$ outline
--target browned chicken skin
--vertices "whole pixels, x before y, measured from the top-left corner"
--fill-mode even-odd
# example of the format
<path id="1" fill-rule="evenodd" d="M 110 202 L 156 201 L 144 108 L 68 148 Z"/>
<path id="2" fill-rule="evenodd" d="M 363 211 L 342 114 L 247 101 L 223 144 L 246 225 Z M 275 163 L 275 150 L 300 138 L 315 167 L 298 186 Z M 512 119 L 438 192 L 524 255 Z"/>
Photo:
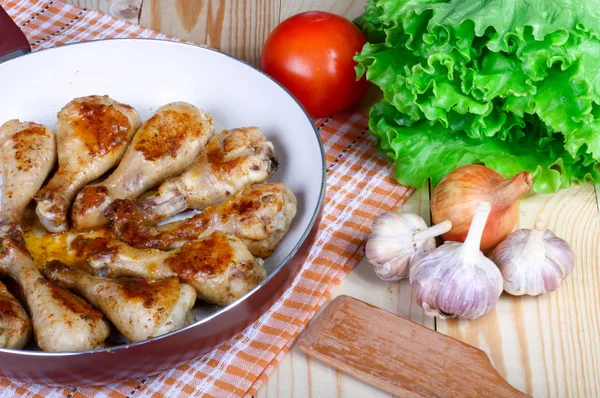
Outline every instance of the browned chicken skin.
<path id="1" fill-rule="evenodd" d="M 137 204 L 147 213 L 147 221 L 154 223 L 190 208 L 202 208 L 219 203 L 246 187 L 255 184 L 263 182 L 278 169 L 278 161 L 274 154 L 274 149 L 272 143 L 266 139 L 257 127 L 248 127 L 229 130 L 224 130 L 211 138 L 201 156 L 180 175 L 167 180 L 159 187 L 157 196 Z"/>
<path id="2" fill-rule="evenodd" d="M 168 252 L 152 249 L 136 249 L 120 241 L 102 238 L 72 242 L 83 250 L 89 250 L 88 263 L 97 275 L 112 277 L 140 277 L 150 279 L 159 279 L 174 276 L 179 277 L 180 282 L 188 284 L 195 288 L 199 299 L 209 303 L 223 306 L 233 302 L 259 284 L 266 276 L 262 260 L 255 258 L 238 238 L 226 235 L 218 231 L 204 238 L 188 242 L 179 248 Z"/>
<path id="3" fill-rule="evenodd" d="M 191 105 L 183 102 L 175 102 L 159 108 L 155 114 L 141 126 L 116 170 L 103 182 L 85 187 L 78 195 L 73 205 L 72 218 L 74 228 L 81 230 L 99 227 L 109 222 L 104 215 L 105 209 L 116 199 L 133 199 L 168 178 L 180 174 L 193 162 L 204 149 L 206 144 L 214 133 L 214 128 L 211 116 Z"/>
<path id="4" fill-rule="evenodd" d="M 20 226 L 23 214 L 28 204 L 40 188 L 56 162 L 56 151 L 55 136 L 53 132 L 44 126 L 30 122 L 21 122 L 17 120 L 11 120 L 0 126 L 0 173 L 2 177 L 2 194 L 0 212 L 0 236 L 7 235 L 18 241 L 22 240 Z"/>
<path id="5" fill-rule="evenodd" d="M 130 278 L 115 280 L 93 276 L 80 269 L 57 263 L 53 263 L 45 267 L 45 272 L 49 279 L 81 295 L 98 308 L 102 310 L 120 332 L 131 342 L 141 341 L 164 334 L 183 327 L 195 320 L 191 311 L 196 299 L 196 294 L 193 288 L 184 284 L 180 284 L 177 278 L 173 277 L 152 281 L 136 278 Z"/>
<path id="6" fill-rule="evenodd" d="M 143 124 L 135 110 L 108 97 L 95 95 L 73 99 L 58 112 L 57 132 L 31 122 L 9 121 L 0 127 L 0 172 L 2 176 L 2 201 L 0 205 L 0 274 L 12 278 L 20 287 L 27 312 L 0 282 L 0 347 L 23 348 L 32 336 L 41 350 L 55 352 L 88 350 L 102 347 L 110 332 L 108 318 L 129 341 L 136 342 L 164 334 L 183 327 L 195 320 L 191 311 L 197 298 L 216 305 L 228 305 L 250 291 L 266 277 L 262 259 L 271 255 L 289 228 L 296 213 L 296 196 L 283 183 L 262 183 L 279 168 L 273 146 L 257 127 L 237 128 L 215 134 L 212 117 L 190 104 L 177 102 L 165 105 Z M 85 252 L 94 276 L 81 269 L 55 262 L 47 264 L 42 275 L 24 246 L 20 224 L 25 208 L 35 194 L 36 213 L 42 225 L 51 233 L 67 230 L 69 209 L 73 227 L 79 231 L 101 227 L 110 221 L 114 232 L 127 243 L 111 238 L 75 238 L 70 249 Z M 204 210 L 192 218 L 156 227 L 155 223 L 190 208 Z M 131 201 L 162 182 L 155 197 L 136 203 Z M 56 162 L 58 148 L 58 170 L 44 188 L 40 189 Z M 87 185 L 116 166 L 115 170 L 103 182 Z M 107 231 L 96 231 L 88 236 L 107 236 Z"/>
<path id="7" fill-rule="evenodd" d="M 57 115 L 58 119 L 56 136 L 57 140 L 59 169 L 48 183 L 36 196 L 37 205 L 36 212 L 41 223 L 49 232 L 61 232 L 68 228 L 67 218 L 68 210 L 73 198 L 86 184 L 98 178 L 119 162 L 141 122 L 139 115 L 132 107 L 117 102 L 106 96 L 89 96 L 74 99 L 62 108 Z"/>
<path id="8" fill-rule="evenodd" d="M 147 225 L 142 211 L 131 201 L 119 200 L 107 209 L 106 215 L 112 222 L 113 231 L 125 242 L 137 248 L 154 248 L 165 250 L 176 248 L 188 241 L 208 236 L 216 230 L 240 238 L 254 256 L 265 258 L 272 253 L 289 228 L 290 224 L 296 213 L 296 199 L 292 191 L 282 183 L 265 183 L 246 188 L 220 204 L 208 207 L 201 212 L 188 219 L 155 227 Z"/>
<path id="9" fill-rule="evenodd" d="M 21 246 L 16 244 L 8 237 L 0 238 L 0 273 L 11 277 L 19 284 L 23 291 L 32 320 L 35 340 L 42 351 L 75 351 L 90 350 L 101 346 L 109 334 L 110 328 L 103 315 L 85 301 L 66 290 L 45 279 L 36 267 L 28 253 Z"/>
<path id="10" fill-rule="evenodd" d="M 12 296 L 4 284 L 0 283 L 0 348 L 8 348 L 19 349 L 24 347 L 30 339 L 32 331 L 31 322 L 30 318 L 16 298 Z"/>

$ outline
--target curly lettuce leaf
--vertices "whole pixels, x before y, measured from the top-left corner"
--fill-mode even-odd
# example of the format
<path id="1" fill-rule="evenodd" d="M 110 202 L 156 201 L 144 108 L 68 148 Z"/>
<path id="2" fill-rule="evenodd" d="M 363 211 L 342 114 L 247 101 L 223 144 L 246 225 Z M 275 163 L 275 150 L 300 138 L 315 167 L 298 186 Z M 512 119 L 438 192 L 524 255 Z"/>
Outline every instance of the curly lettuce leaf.
<path id="1" fill-rule="evenodd" d="M 382 11 L 379 7 L 375 6 L 370 7 L 366 7 L 365 13 L 357 18 L 354 23 L 359 26 L 366 37 L 369 43 L 380 43 L 384 42 L 386 37 L 385 33 L 382 28 L 382 25 L 380 19 Z"/>
<path id="2" fill-rule="evenodd" d="M 535 40 L 543 40 L 547 35 L 560 32 L 580 31 L 586 29 L 598 29 L 598 22 L 600 18 L 600 11 L 595 1 L 587 0 L 471 0 L 454 0 L 446 3 L 426 4 L 415 5 L 414 9 L 418 14 L 430 10 L 434 11 L 434 17 L 429 21 L 428 30 L 432 30 L 435 26 L 443 26 L 449 29 L 468 20 L 473 22 L 475 35 L 482 37 L 491 27 L 495 33 L 493 43 L 497 43 L 499 50 L 507 52 L 509 37 L 521 27 L 527 26 L 532 28 Z"/>
<path id="3" fill-rule="evenodd" d="M 452 132 L 440 125 L 422 121 L 411 126 L 403 125 L 402 115 L 392 106 L 383 101 L 373 106 L 370 113 L 369 127 L 376 140 L 378 148 L 395 162 L 395 176 L 401 184 L 421 188 L 429 178 L 435 186 L 447 174 L 456 168 L 467 164 L 484 163 L 508 178 L 524 170 L 532 173 L 534 177 L 534 189 L 541 193 L 551 193 L 561 188 L 568 187 L 572 181 L 582 182 L 587 181 L 600 182 L 600 172 L 593 161 L 583 153 L 574 158 L 562 147 L 561 142 L 543 131 L 514 141 L 504 141 L 496 138 L 481 140 Z"/>
<path id="4" fill-rule="evenodd" d="M 370 0 L 360 26 L 369 28 L 378 41 L 367 45 L 357 57 L 357 72 L 383 89 L 384 101 L 377 109 L 387 109 L 388 118 L 379 117 L 374 107 L 371 131 L 402 171 L 402 162 L 421 169 L 410 169 L 422 184 L 422 173 L 434 179 L 443 177 L 436 167 L 448 172 L 461 165 L 477 161 L 506 172 L 520 166 L 534 173 L 541 181 L 533 187 L 540 192 L 548 192 L 567 186 L 573 181 L 598 180 L 600 155 L 600 11 L 591 1 L 511 0 Z M 391 145 L 409 141 L 419 135 L 426 136 L 406 154 L 393 150 Z M 447 161 L 432 167 L 418 162 L 417 157 L 429 158 L 432 152 Z M 387 122 L 393 109 L 395 128 L 390 131 Z M 412 146 L 403 144 L 398 147 L 406 151 Z M 400 127 L 395 140 L 388 139 Z"/>

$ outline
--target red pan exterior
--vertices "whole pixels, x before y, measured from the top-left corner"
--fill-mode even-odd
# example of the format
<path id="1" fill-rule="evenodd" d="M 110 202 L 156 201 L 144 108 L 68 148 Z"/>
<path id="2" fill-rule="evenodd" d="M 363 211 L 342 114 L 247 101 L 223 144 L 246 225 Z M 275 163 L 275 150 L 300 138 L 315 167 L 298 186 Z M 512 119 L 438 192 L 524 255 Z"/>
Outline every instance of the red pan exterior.
<path id="1" fill-rule="evenodd" d="M 325 163 L 323 147 L 321 147 L 323 174 L 318 208 L 311 229 L 295 254 L 255 290 L 250 294 L 223 312 L 197 324 L 165 336 L 126 346 L 121 346 L 114 349 L 69 353 L 50 353 L 0 349 L 0 377 L 5 377 L 14 381 L 50 385 L 72 386 L 99 385 L 154 375 L 195 359 L 212 350 L 246 328 L 255 321 L 273 305 L 290 285 L 302 267 L 316 238 L 322 216 L 325 194 Z M 21 49 L 22 45 L 12 35 L 6 42 L 0 38 L 0 60 L 7 50 Z M 0 8 L 0 36 L 6 32 L 10 19 Z"/>
<path id="2" fill-rule="evenodd" d="M 274 274 L 272 278 L 242 301 L 225 312 L 195 326 L 162 338 L 158 338 L 139 344 L 118 348 L 114 350 L 83 353 L 61 354 L 16 351 L 10 352 L 0 352 L 0 376 L 9 378 L 14 381 L 51 385 L 68 385 L 72 386 L 95 385 L 127 380 L 153 375 L 172 368 L 199 357 L 215 348 L 243 330 L 266 312 L 291 284 L 304 263 L 315 240 L 321 219 L 322 205 L 318 216 L 308 236 L 295 255 Z"/>
<path id="3" fill-rule="evenodd" d="M 4 9 L 0 6 L 0 63 L 4 56 L 8 56 L 13 53 L 23 54 L 31 52 L 31 49 L 28 40 L 18 27 L 8 15 Z"/>

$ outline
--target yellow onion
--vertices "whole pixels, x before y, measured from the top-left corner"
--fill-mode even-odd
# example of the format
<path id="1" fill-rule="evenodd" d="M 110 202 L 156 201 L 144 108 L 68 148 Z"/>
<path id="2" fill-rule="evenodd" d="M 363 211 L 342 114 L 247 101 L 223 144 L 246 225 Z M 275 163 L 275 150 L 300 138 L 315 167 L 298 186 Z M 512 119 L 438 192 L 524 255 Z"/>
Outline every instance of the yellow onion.
<path id="1" fill-rule="evenodd" d="M 441 236 L 446 240 L 460 242 L 465 241 L 474 213 L 477 203 L 485 201 L 493 204 L 489 217 L 481 242 L 481 251 L 486 252 L 495 247 L 511 233 L 518 219 L 518 199 L 532 187 L 533 181 L 532 175 L 528 172 L 522 172 L 510 179 L 504 179 L 499 173 L 487 167 L 480 165 L 469 165 L 458 168 L 443 178 L 435 189 L 431 199 L 431 207 L 433 222 L 437 223 L 446 220 L 451 220 L 453 228 Z"/>

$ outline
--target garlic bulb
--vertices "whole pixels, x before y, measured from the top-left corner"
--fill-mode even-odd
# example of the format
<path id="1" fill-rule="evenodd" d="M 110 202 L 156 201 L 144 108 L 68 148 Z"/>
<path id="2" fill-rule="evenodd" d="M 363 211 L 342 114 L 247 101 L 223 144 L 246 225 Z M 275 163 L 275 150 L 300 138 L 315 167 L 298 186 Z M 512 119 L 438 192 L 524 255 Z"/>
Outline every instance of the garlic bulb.
<path id="1" fill-rule="evenodd" d="M 496 265 L 482 254 L 480 250 L 480 242 L 491 207 L 490 202 L 480 202 L 477 207 L 465 243 L 453 242 L 447 242 L 436 249 L 416 256 L 410 270 L 410 282 L 413 292 L 414 300 L 424 309 L 426 314 L 443 318 L 454 317 L 469 319 L 476 319 L 490 312 L 496 304 L 502 292 L 503 286 L 502 276 Z"/>
<path id="2" fill-rule="evenodd" d="M 378 216 L 371 228 L 371 234 L 366 244 L 365 253 L 368 260 L 373 266 L 375 272 L 381 279 L 391 281 L 407 278 L 410 263 L 415 255 L 422 252 L 434 249 L 436 246 L 434 238 L 450 230 L 452 226 L 449 220 L 429 228 L 421 216 L 410 213 L 385 212 Z"/>
<path id="3" fill-rule="evenodd" d="M 506 240 L 497 247 L 492 256 L 492 260 L 498 265 L 504 280 L 504 290 L 513 295 L 529 295 L 534 296 L 554 291 L 558 288 L 562 280 L 574 270 L 575 257 L 574 252 L 566 241 L 558 237 L 551 231 L 546 228 L 545 222 L 539 220 L 535 225 L 533 230 L 525 229 L 518 230 L 509 235 Z"/>

